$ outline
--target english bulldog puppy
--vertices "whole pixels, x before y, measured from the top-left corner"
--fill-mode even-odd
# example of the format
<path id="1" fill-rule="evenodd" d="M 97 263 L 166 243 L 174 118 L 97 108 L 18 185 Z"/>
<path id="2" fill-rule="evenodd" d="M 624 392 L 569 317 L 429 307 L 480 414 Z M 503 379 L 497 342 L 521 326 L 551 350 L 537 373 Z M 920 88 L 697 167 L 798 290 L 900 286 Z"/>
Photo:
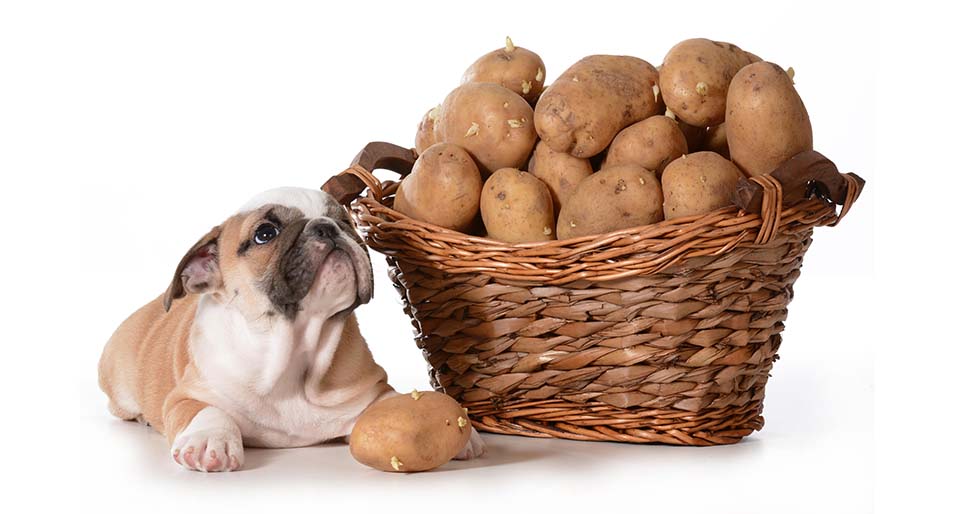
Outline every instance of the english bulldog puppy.
<path id="1" fill-rule="evenodd" d="M 243 466 L 244 446 L 278 448 L 307 446 L 349 436 L 357 418 L 371 403 L 396 394 L 388 384 L 386 373 L 374 361 L 352 311 L 372 297 L 372 273 L 368 254 L 346 209 L 323 191 L 283 188 L 264 192 L 250 200 L 239 211 L 201 237 L 183 256 L 166 292 L 134 313 L 120 325 L 105 347 L 99 365 L 99 385 L 109 398 L 109 412 L 122 419 L 146 422 L 168 438 L 173 460 L 188 469 L 202 471 L 232 471 Z M 456 458 L 467 459 L 483 454 L 484 444 L 474 430 L 468 444 Z"/>

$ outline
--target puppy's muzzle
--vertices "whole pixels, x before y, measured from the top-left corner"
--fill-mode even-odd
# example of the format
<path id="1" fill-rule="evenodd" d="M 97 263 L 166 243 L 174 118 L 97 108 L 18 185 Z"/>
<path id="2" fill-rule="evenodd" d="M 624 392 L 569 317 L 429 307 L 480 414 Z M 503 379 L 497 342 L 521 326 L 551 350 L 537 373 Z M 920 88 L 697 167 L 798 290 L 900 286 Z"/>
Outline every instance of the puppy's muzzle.
<path id="1" fill-rule="evenodd" d="M 368 252 L 359 242 L 359 237 L 355 231 L 346 232 L 335 221 L 324 218 L 311 219 L 303 230 L 303 235 L 312 238 L 323 241 L 330 246 L 329 251 L 337 249 L 344 251 L 352 262 L 355 275 L 357 293 L 355 303 L 345 312 L 350 312 L 360 305 L 370 301 L 373 291 L 373 279 Z"/>

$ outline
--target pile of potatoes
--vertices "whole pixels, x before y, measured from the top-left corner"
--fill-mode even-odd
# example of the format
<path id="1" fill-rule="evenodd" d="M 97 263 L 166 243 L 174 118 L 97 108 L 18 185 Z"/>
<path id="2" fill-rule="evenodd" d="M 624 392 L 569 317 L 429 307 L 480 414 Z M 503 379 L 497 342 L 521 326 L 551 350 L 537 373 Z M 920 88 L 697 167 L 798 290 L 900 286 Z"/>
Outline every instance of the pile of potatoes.
<path id="1" fill-rule="evenodd" d="M 591 55 L 578 61 L 546 87 L 546 67 L 538 54 L 514 45 L 508 36 L 505 46 L 480 57 L 465 71 L 460 86 L 450 92 L 441 104 L 427 111 L 419 124 L 414 144 L 419 158 L 396 192 L 393 208 L 409 217 L 458 231 L 515 244 L 595 235 L 681 217 L 704 214 L 731 205 L 730 196 L 741 177 L 768 173 L 795 154 L 812 149 L 812 131 L 808 114 L 794 86 L 792 68 L 787 71 L 731 44 L 699 38 L 680 42 L 669 51 L 659 67 L 632 56 Z"/>

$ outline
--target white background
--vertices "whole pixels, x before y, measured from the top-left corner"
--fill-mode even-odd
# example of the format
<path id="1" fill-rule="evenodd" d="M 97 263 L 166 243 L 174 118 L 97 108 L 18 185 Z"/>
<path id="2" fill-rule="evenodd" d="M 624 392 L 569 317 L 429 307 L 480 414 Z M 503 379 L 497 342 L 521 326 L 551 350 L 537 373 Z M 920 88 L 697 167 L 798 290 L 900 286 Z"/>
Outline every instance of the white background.
<path id="1" fill-rule="evenodd" d="M 538 2 L 494 2 L 387 4 L 296 2 L 5 2 L 0 5 L 0 171 L 3 212 L 2 289 L 3 435 L 7 491 L 0 500 L 16 512 L 44 507 L 101 512 L 280 512 L 285 505 L 317 512 L 375 504 L 390 511 L 510 512 L 524 510 L 726 512 L 844 512 L 945 510 L 950 473 L 949 373 L 950 256 L 941 249 L 950 237 L 949 212 L 951 66 L 944 17 L 906 2 L 901 9 L 867 3 L 590 2 L 561 6 Z M 451 90 L 472 59 L 502 45 L 505 34 L 544 57 L 550 81 L 573 61 L 592 53 L 631 54 L 659 64 L 670 46 L 690 36 L 729 41 L 795 71 L 797 87 L 812 117 L 816 149 L 869 180 L 864 194 L 843 225 L 818 231 L 798 281 L 780 354 L 767 389 L 766 428 L 734 447 L 696 448 L 590 443 L 488 436 L 488 456 L 477 461 L 452 463 L 438 472 L 406 476 L 378 473 L 352 461 L 344 445 L 248 452 L 247 471 L 209 476 L 183 471 L 169 459 L 164 439 L 144 427 L 111 419 L 96 385 L 96 362 L 103 344 L 123 318 L 164 289 L 180 256 L 201 235 L 258 190 L 283 185 L 318 187 L 371 139 L 411 145 L 419 117 Z M 428 388 L 426 369 L 379 255 L 374 255 L 377 296 L 357 313 L 372 350 L 398 390 Z"/>

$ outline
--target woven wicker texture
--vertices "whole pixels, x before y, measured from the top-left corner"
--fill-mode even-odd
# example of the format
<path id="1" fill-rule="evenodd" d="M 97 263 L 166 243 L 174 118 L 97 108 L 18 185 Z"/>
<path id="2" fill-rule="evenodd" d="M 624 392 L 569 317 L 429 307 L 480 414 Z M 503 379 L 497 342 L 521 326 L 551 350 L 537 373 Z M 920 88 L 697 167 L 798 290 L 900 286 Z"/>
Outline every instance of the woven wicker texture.
<path id="1" fill-rule="evenodd" d="M 397 182 L 380 182 L 362 166 L 353 166 L 344 173 L 358 176 L 370 191 L 351 205 L 370 247 L 388 256 L 390 275 L 416 330 L 416 339 L 430 366 L 433 387 L 448 393 L 467 407 L 475 426 L 485 431 L 539 437 L 694 445 L 731 444 L 763 426 L 761 413 L 765 386 L 779 348 L 789 301 L 815 226 L 836 224 L 857 198 L 862 185 L 847 175 L 849 195 L 839 214 L 831 202 L 812 198 L 782 209 L 780 185 L 770 176 L 759 178 L 765 194 L 761 213 L 749 214 L 735 208 L 597 236 L 530 244 L 507 244 L 455 232 L 405 217 L 390 208 Z"/>

